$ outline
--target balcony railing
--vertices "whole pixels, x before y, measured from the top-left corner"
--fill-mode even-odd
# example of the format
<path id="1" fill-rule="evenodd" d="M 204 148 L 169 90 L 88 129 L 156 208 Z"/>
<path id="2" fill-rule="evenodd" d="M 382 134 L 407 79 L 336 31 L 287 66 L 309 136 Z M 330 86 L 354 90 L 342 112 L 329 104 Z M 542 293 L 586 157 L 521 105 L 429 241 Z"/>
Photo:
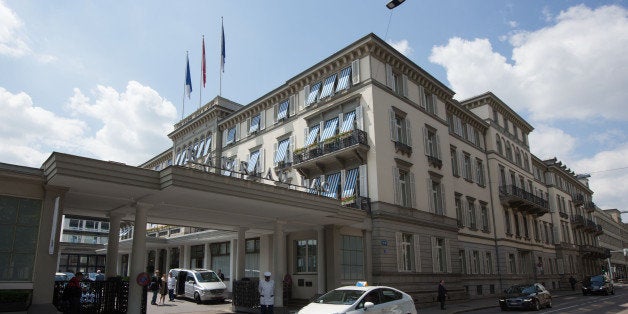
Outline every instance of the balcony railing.
<path id="1" fill-rule="evenodd" d="M 307 147 L 295 150 L 293 157 L 294 164 L 297 165 L 306 161 L 326 155 L 347 148 L 357 145 L 367 145 L 367 133 L 361 130 L 352 130 L 327 140 L 322 143 L 318 143 Z"/>
<path id="2" fill-rule="evenodd" d="M 584 228 L 586 225 L 586 221 L 582 215 L 576 215 L 572 218 L 571 222 L 574 228 Z"/>
<path id="3" fill-rule="evenodd" d="M 428 162 L 430 165 L 439 169 L 441 169 L 443 164 L 441 159 L 440 159 L 437 157 L 427 155 L 428 161 Z"/>
<path id="4" fill-rule="evenodd" d="M 395 151 L 405 155 L 410 156 L 412 153 L 412 147 L 404 143 L 397 141 L 394 142 L 395 147 Z"/>
<path id="5" fill-rule="evenodd" d="M 522 211 L 524 211 L 539 217 L 549 212 L 548 201 L 531 193 L 526 191 L 523 189 L 513 185 L 504 185 L 499 188 L 500 195 L 500 199 L 504 204 Z"/>
<path id="6" fill-rule="evenodd" d="M 585 202 L 583 205 L 584 209 L 589 213 L 594 212 L 595 210 L 595 203 L 593 202 Z"/>
<path id="7" fill-rule="evenodd" d="M 583 204 L 584 202 L 584 195 L 580 193 L 577 193 L 572 196 L 573 205 L 575 206 L 579 206 Z"/>
<path id="8" fill-rule="evenodd" d="M 585 257 L 597 259 L 605 259 L 611 257 L 610 250 L 605 248 L 589 245 L 579 245 L 579 251 L 582 256 Z"/>

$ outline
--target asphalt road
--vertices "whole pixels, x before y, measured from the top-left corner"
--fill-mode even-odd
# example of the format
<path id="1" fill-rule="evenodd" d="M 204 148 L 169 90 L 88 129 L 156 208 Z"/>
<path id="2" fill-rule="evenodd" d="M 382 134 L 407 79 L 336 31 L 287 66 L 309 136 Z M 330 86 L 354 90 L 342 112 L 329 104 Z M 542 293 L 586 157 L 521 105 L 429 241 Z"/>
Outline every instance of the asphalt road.
<path id="1" fill-rule="evenodd" d="M 600 295 L 586 296 L 580 295 L 571 295 L 553 299 L 553 308 L 545 308 L 540 311 L 542 313 L 594 313 L 598 314 L 617 313 L 623 313 L 628 314 L 628 286 L 624 287 L 616 287 L 615 294 L 606 296 Z M 472 311 L 467 313 L 503 313 L 499 307 L 487 309 L 476 311 Z M 514 311 L 518 313 L 523 311 Z"/>

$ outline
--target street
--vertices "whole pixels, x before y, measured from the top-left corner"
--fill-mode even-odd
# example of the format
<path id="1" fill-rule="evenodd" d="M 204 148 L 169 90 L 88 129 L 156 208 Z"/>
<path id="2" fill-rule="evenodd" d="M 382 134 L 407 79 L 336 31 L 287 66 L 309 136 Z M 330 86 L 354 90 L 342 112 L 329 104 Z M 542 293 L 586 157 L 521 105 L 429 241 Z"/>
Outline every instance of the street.
<path id="1" fill-rule="evenodd" d="M 615 295 L 610 295 L 606 296 L 602 295 L 584 296 L 582 294 L 565 296 L 558 298 L 554 298 L 552 302 L 552 308 L 545 308 L 540 311 L 544 313 L 628 313 L 628 287 L 620 287 L 616 286 Z M 499 307 L 495 307 L 493 308 L 467 312 L 470 313 L 503 313 Z"/>
<path id="2" fill-rule="evenodd" d="M 234 313 L 231 309 L 231 302 L 219 303 L 212 303 L 196 304 L 192 299 L 178 298 L 171 302 L 166 300 L 165 305 L 148 305 L 147 310 L 147 314 L 167 314 L 171 313 L 194 314 L 219 314 Z"/>

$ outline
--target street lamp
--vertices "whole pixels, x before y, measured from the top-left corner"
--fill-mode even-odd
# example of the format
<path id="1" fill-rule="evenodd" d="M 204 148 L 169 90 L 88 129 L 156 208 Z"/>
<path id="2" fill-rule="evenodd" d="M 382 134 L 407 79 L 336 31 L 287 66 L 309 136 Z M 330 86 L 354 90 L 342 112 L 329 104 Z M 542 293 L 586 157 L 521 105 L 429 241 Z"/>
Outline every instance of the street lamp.
<path id="1" fill-rule="evenodd" d="M 406 0 L 391 0 L 390 2 L 386 4 L 386 7 L 391 10 L 403 3 Z"/>

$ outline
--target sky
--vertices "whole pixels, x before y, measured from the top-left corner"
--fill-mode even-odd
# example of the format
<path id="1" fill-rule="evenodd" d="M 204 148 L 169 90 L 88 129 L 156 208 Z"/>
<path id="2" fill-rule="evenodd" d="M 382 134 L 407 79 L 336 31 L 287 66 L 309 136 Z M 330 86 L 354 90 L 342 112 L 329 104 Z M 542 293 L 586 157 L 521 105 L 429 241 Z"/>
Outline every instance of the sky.
<path id="1" fill-rule="evenodd" d="M 0 162 L 39 168 L 53 151 L 138 165 L 172 146 L 168 136 L 175 123 L 218 95 L 246 105 L 281 85 L 294 76 L 369 33 L 375 33 L 457 93 L 454 97 L 460 101 L 490 90 L 535 128 L 529 138 L 532 153 L 542 159 L 557 158 L 576 173 L 589 173 L 596 206 L 628 210 L 628 82 L 628 9 L 624 0 L 595 1 L 541 0 L 407 0 L 393 11 L 386 8 L 387 0 L 251 1 L 177 1 L 143 0 L 93 1 L 0 0 Z M 206 45 L 207 81 L 204 88 L 200 85 L 201 43 L 204 35 Z M 186 52 L 189 56 L 193 88 L 189 99 L 184 97 Z M 220 73 L 221 17 L 224 25 L 226 55 L 224 73 Z"/>

